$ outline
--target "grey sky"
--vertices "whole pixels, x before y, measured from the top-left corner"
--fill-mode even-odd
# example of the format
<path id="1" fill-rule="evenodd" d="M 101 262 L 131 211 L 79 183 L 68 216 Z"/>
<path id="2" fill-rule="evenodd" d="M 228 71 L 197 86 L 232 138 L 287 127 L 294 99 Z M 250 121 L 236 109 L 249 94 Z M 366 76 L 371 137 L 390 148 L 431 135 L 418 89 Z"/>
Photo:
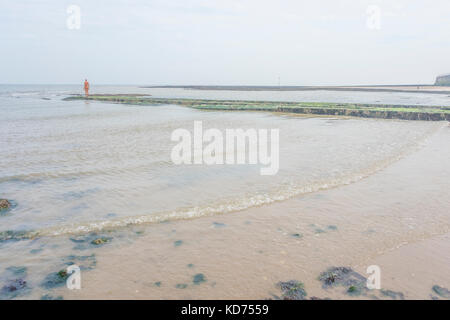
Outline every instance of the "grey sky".
<path id="1" fill-rule="evenodd" d="M 450 0 L 371 0 L 268 1 L 264 0 L 237 1 L 233 0 L 214 1 L 200 0 L 116 1 L 112 0 L 90 1 L 85 0 L 49 1 L 0 0 L 0 83 L 80 83 L 85 77 L 97 84 L 157 84 L 276 85 L 280 76 L 282 85 L 400 84 L 417 83 L 432 83 L 438 74 L 450 72 Z M 69 15 L 66 11 L 69 5 L 78 5 L 81 10 L 81 29 L 67 29 L 66 21 Z M 381 9 L 380 30 L 367 27 L 367 7 L 374 4 Z"/>

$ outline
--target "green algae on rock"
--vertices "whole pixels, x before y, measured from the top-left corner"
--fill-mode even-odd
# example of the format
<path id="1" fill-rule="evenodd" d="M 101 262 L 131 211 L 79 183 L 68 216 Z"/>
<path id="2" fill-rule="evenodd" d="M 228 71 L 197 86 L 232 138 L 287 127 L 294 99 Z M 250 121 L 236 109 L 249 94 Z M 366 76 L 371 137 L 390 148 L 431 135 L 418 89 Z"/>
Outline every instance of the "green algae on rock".
<path id="1" fill-rule="evenodd" d="M 109 238 L 101 237 L 103 238 L 98 238 L 91 241 L 91 244 L 96 245 L 102 245 L 110 241 L 110 239 Z"/>
<path id="2" fill-rule="evenodd" d="M 74 249 L 79 250 L 86 250 L 92 248 L 99 247 L 107 243 L 111 242 L 113 238 L 102 235 L 100 235 L 96 233 L 91 233 L 86 235 L 76 236 L 69 238 L 70 241 L 77 244 L 74 248 Z"/>
<path id="3" fill-rule="evenodd" d="M 66 282 L 69 276 L 69 275 L 65 269 L 64 269 L 57 272 L 54 272 L 47 275 L 44 280 L 41 284 L 41 288 L 42 287 L 46 289 L 52 289 L 54 288 L 63 286 Z"/>
<path id="4" fill-rule="evenodd" d="M 87 97 L 79 95 L 75 95 L 63 99 L 68 101 L 73 100 L 89 100 L 109 102 L 133 105 L 145 105 L 150 106 L 155 105 L 172 104 L 186 106 L 198 109 L 213 110 L 233 110 L 262 111 L 291 113 L 313 115 L 336 116 L 343 116 L 371 118 L 434 121 L 450 121 L 450 106 L 407 105 L 337 103 L 303 102 L 260 101 L 234 100 L 181 99 L 171 98 L 152 98 L 144 96 L 134 95 L 94 95 Z"/>

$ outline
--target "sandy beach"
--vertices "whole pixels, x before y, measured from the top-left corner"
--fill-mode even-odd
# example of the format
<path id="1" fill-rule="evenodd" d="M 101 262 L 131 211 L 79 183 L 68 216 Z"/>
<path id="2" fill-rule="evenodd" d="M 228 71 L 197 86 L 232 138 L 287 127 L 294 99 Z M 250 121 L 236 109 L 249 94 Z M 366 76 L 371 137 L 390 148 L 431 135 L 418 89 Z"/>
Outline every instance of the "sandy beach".
<path id="1" fill-rule="evenodd" d="M 369 177 L 350 185 L 306 195 L 282 202 L 230 214 L 185 221 L 171 222 L 147 227 L 140 238 L 132 244 L 105 250 L 99 254 L 97 268 L 84 276 L 83 291 L 70 293 L 66 298 L 175 299 L 272 299 L 282 296 L 276 284 L 281 281 L 296 280 L 303 282 L 309 297 L 342 299 L 443 299 L 431 289 L 436 285 L 446 288 L 450 286 L 450 261 L 446 253 L 450 248 L 449 201 L 446 186 L 450 177 L 445 160 L 450 157 L 450 150 L 439 148 L 450 136 L 450 128 L 444 125 L 421 149 Z M 368 265 L 378 265 L 382 273 L 382 290 L 374 290 L 352 296 L 347 292 L 348 288 L 339 286 L 325 289 L 318 279 L 320 273 L 334 266 L 350 267 L 365 276 Z M 205 275 L 205 282 L 198 284 L 192 283 L 196 274 Z M 173 243 L 180 240 L 182 244 L 176 247 Z"/>

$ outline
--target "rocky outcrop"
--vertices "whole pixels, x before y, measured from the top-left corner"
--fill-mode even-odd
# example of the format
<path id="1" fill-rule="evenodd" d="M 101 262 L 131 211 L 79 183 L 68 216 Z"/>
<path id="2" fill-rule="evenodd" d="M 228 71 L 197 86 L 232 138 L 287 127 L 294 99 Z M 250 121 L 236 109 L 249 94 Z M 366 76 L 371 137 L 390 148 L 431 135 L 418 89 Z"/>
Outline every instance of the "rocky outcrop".
<path id="1" fill-rule="evenodd" d="M 442 75 L 437 77 L 436 80 L 435 85 L 440 86 L 450 86 L 450 74 L 445 74 L 447 75 Z"/>
<path id="2" fill-rule="evenodd" d="M 10 209 L 12 205 L 11 202 L 5 199 L 0 199 L 0 211 L 6 210 Z"/>

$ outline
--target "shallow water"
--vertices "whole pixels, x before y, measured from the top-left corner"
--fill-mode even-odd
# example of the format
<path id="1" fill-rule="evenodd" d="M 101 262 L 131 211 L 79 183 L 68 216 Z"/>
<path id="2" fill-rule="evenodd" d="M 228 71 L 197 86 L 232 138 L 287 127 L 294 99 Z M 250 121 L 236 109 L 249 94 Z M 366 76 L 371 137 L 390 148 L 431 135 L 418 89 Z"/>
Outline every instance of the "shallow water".
<path id="1" fill-rule="evenodd" d="M 366 178 L 427 146 L 432 138 L 435 148 L 449 150 L 448 139 L 435 139 L 448 129 L 444 123 L 325 117 L 320 118 L 253 112 L 201 111 L 178 106 L 129 106 L 114 104 L 78 101 L 64 102 L 62 98 L 77 91 L 76 87 L 0 86 L 0 151 L 0 197 L 14 200 L 18 207 L 0 216 L 0 230 L 37 232 L 43 237 L 33 240 L 0 243 L 0 272 L 8 266 L 28 266 L 30 281 L 38 288 L 33 297 L 45 292 L 39 285 L 47 273 L 61 267 L 65 257 L 75 254 L 85 256 L 104 250 L 89 243 L 95 236 L 83 238 L 84 234 L 95 231 L 102 235 L 114 234 L 113 251 L 128 243 L 134 243 L 149 223 L 172 221 L 203 216 L 214 216 L 245 210 L 256 210 L 265 219 L 270 219 L 262 205 L 305 196 L 309 207 L 326 206 L 314 196 L 307 194 L 355 183 Z M 169 155 L 175 143 L 170 140 L 171 133 L 178 128 L 193 130 L 194 120 L 202 120 L 204 128 L 255 128 L 280 129 L 280 170 L 276 176 L 260 176 L 258 165 L 173 165 Z M 442 95 L 408 94 L 405 100 L 404 93 L 294 92 L 235 92 L 170 89 L 145 89 L 133 87 L 102 87 L 95 90 L 106 93 L 149 93 L 153 96 L 265 100 L 354 102 L 375 103 L 444 104 L 449 99 Z M 450 179 L 440 179 L 434 191 L 418 182 L 415 191 L 400 195 L 406 203 L 424 193 L 441 209 L 449 213 L 450 205 L 441 191 L 450 189 Z M 381 190 L 383 198 L 376 197 L 359 215 L 376 210 L 378 201 L 397 201 L 399 195 L 389 199 L 394 190 Z M 358 197 L 358 187 L 342 194 L 335 204 L 344 207 Z M 173 236 L 170 224 L 159 233 L 169 239 Z M 446 178 L 450 171 L 442 165 L 435 175 Z M 348 228 L 360 228 L 361 221 L 350 222 Z M 6 270 L 0 277 L 3 281 L 10 276 Z M 430 224 L 441 222 L 430 215 Z M 393 174 L 392 186 L 399 183 Z M 441 155 L 439 163 L 445 162 L 446 157 Z M 253 246 L 250 239 L 244 246 Z M 420 216 L 414 223 L 420 223 Z"/>

